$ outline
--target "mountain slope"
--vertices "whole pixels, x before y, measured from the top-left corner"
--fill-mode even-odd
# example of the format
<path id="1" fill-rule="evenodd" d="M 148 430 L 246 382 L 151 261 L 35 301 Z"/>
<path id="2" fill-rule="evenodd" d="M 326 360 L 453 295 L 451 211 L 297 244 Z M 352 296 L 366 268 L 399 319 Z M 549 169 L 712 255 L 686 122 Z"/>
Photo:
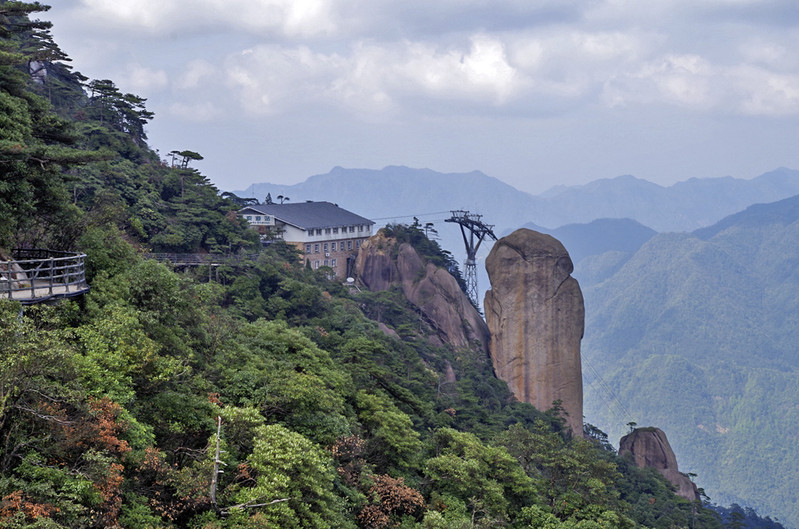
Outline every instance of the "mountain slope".
<path id="1" fill-rule="evenodd" d="M 124 528 L 379 527 L 426 529 L 433 527 L 633 527 L 719 529 L 722 525 L 709 511 L 676 497 L 659 475 L 639 469 L 610 450 L 605 436 L 594 428 L 589 439 L 564 437 L 558 417 L 513 400 L 505 384 L 494 377 L 482 351 L 434 342 L 430 324 L 395 291 L 370 292 L 348 287 L 304 266 L 293 249 L 280 241 L 258 250 L 257 260 L 235 250 L 248 247 L 252 232 L 203 176 L 185 166 L 199 154 L 185 150 L 183 166 L 166 168 L 144 142 L 144 135 L 105 105 L 143 104 L 139 96 L 115 94 L 111 80 L 93 84 L 105 92 L 103 99 L 88 101 L 76 82 L 69 100 L 95 105 L 75 114 L 76 142 L 106 147 L 103 164 L 47 170 L 47 180 L 74 215 L 72 223 L 48 221 L 43 231 L 73 231 L 92 268 L 92 290 L 81 300 L 24 308 L 11 299 L 0 302 L 0 527 Z M 6 51 L 15 43 L 28 53 L 49 40 L 25 39 L 6 43 L 13 27 L 47 29 L 47 23 L 24 24 L 27 14 L 47 10 L 42 4 L 0 1 L 1 63 L 17 61 L 21 68 L 0 68 L 0 100 L 7 101 L 8 80 L 16 77 L 15 90 L 27 90 L 25 55 Z M 28 191 L 41 181 L 43 160 L 9 164 L 23 146 L 14 143 L 0 164 L 0 188 Z M 178 271 L 141 255 L 137 248 L 157 246 L 178 251 L 212 251 L 221 266 Z M 0 104 L 0 122 L 20 123 L 31 106 Z M 36 231 L 18 222 L 27 211 L 2 208 L 22 238 Z M 449 262 L 428 240 L 422 253 L 433 262 Z M 43 99 L 34 98 L 47 124 L 57 123 Z M 28 209 L 34 217 L 46 214 L 49 204 L 30 202 Z M 67 119 L 80 105 L 56 108 Z M 135 116 L 143 127 L 144 109 Z M 36 150 L 50 148 L 31 141 Z"/>
<path id="2" fill-rule="evenodd" d="M 794 500 L 794 477 L 799 475 L 799 422 L 795 402 L 799 401 L 799 333 L 799 196 L 773 203 L 754 206 L 692 234 L 658 234 L 643 245 L 618 271 L 604 281 L 584 287 L 587 318 L 583 353 L 604 380 L 588 378 L 586 417 L 601 427 L 611 425 L 612 435 L 621 435 L 624 420 L 657 425 L 667 431 L 682 465 L 699 474 L 709 495 L 716 501 L 745 503 L 774 514 L 794 525 L 799 521 L 799 510 Z M 610 387 L 627 410 L 602 397 L 603 387 Z"/>

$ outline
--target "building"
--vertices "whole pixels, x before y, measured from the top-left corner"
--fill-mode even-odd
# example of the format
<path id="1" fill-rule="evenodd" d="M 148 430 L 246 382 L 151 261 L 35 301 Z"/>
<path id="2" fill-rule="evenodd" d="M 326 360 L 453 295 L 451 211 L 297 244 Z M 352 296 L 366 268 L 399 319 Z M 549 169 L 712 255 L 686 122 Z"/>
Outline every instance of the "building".
<path id="1" fill-rule="evenodd" d="M 308 201 L 301 203 L 267 204 L 248 206 L 238 211 L 261 235 L 263 240 L 272 238 L 281 239 L 293 245 L 301 252 L 303 260 L 315 269 L 325 266 L 332 268 L 337 278 L 345 278 L 348 274 L 348 264 L 355 256 L 362 242 L 372 235 L 374 222 L 337 206 L 333 203 Z"/>

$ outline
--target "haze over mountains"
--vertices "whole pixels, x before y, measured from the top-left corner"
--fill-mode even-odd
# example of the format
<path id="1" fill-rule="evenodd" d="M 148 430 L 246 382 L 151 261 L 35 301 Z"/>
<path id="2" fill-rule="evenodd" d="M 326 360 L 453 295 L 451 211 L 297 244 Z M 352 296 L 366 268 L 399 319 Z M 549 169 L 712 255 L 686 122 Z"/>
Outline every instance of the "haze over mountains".
<path id="1" fill-rule="evenodd" d="M 483 215 L 499 237 L 523 225 L 550 233 L 562 241 L 571 254 L 586 302 L 586 332 L 583 344 L 586 420 L 607 431 L 615 442 L 625 431 L 628 420 L 665 429 L 684 471 L 698 473 L 697 481 L 715 502 L 748 504 L 793 526 L 799 526 L 799 510 L 794 489 L 799 477 L 799 353 L 799 195 L 799 171 L 782 168 L 749 180 L 726 178 L 692 179 L 665 188 L 627 175 L 578 187 L 556 188 L 536 197 L 520 192 L 482 173 L 448 174 L 402 167 L 388 167 L 380 171 L 336 169 L 293 186 L 254 184 L 241 196 L 289 195 L 293 200 L 329 200 L 376 220 L 397 215 L 397 221 L 410 222 L 415 214 L 424 222 L 434 220 L 444 247 L 460 260 L 463 252 L 459 230 L 442 222 L 450 209 L 464 208 Z M 487 278 L 481 276 L 481 289 L 488 288 Z"/>
<path id="2" fill-rule="evenodd" d="M 256 198 L 263 201 L 267 194 L 289 196 L 292 201 L 328 200 L 370 218 L 405 217 L 454 209 L 464 209 L 485 215 L 485 221 L 496 226 L 497 234 L 533 222 L 538 225 L 554 228 L 573 223 L 585 223 L 602 218 L 630 218 L 657 231 L 688 231 L 709 225 L 754 203 L 772 202 L 799 193 L 799 171 L 781 168 L 749 180 L 728 177 L 699 179 L 695 178 L 666 187 L 630 176 L 598 180 L 583 186 L 556 187 L 540 195 L 529 195 L 478 171 L 467 173 L 440 173 L 427 169 L 415 169 L 399 166 L 390 166 L 380 170 L 335 168 L 326 174 L 312 176 L 303 182 L 289 186 L 256 182 L 244 190 L 233 191 L 240 196 Z"/>

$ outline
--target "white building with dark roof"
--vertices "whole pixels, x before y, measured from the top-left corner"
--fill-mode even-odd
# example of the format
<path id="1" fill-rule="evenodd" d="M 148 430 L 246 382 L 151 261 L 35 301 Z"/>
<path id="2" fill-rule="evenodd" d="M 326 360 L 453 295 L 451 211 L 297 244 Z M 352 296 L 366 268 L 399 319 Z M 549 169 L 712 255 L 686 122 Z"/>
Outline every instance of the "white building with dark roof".
<path id="1" fill-rule="evenodd" d="M 337 206 L 333 203 L 308 201 L 300 203 L 267 204 L 247 206 L 238 211 L 263 238 L 273 237 L 281 239 L 295 246 L 302 254 L 303 260 L 308 262 L 312 268 L 317 269 L 323 266 L 331 267 L 338 278 L 345 278 L 348 272 L 348 259 L 353 258 L 364 240 L 372 235 L 374 222 Z"/>

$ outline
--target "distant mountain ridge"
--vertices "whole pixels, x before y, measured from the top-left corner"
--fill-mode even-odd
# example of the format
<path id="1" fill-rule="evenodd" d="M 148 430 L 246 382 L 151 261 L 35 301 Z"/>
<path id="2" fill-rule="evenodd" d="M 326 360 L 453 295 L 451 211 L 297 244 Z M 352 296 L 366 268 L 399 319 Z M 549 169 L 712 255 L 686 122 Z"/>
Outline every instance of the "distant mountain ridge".
<path id="1" fill-rule="evenodd" d="M 583 285 L 590 285 L 598 283 L 612 275 L 637 252 L 640 247 L 658 233 L 632 219 L 605 219 L 596 220 L 583 224 L 570 224 L 553 229 L 543 228 L 530 223 L 523 227 L 549 234 L 561 241 L 568 250 L 575 267 L 574 277 Z"/>
<path id="2" fill-rule="evenodd" d="M 581 186 L 559 186 L 539 195 L 530 195 L 481 172 L 457 173 L 442 173 L 427 169 L 417 169 L 400 166 L 389 166 L 380 170 L 333 168 L 329 173 L 311 176 L 303 182 L 292 185 L 254 183 L 244 190 L 233 191 L 240 196 L 256 198 L 263 201 L 266 194 L 290 196 L 293 201 L 328 200 L 370 218 L 401 217 L 437 212 L 444 216 L 449 209 L 463 209 L 483 214 L 485 221 L 496 226 L 496 231 L 512 230 L 529 223 L 555 228 L 568 224 L 587 223 L 600 218 L 630 218 L 657 231 L 692 231 L 712 224 L 755 203 L 771 202 L 799 194 L 799 170 L 780 168 L 748 180 L 729 177 L 711 178 L 694 178 L 665 187 L 629 175 L 597 180 Z"/>

